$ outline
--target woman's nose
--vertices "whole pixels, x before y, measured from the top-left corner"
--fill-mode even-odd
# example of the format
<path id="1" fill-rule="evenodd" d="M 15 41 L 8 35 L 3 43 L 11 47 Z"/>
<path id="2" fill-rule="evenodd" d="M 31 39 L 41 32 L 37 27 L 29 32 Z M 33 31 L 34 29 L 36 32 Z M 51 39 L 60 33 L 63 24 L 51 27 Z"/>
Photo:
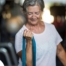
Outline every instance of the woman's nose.
<path id="1" fill-rule="evenodd" d="M 34 12 L 32 15 L 32 18 L 36 18 L 36 16 Z"/>

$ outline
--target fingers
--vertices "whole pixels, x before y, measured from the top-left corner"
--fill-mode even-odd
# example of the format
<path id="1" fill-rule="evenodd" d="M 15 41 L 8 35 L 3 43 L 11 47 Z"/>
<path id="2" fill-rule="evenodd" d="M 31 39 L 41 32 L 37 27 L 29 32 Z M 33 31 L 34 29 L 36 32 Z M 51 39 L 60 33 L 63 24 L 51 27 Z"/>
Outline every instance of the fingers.
<path id="1" fill-rule="evenodd" d="M 33 35 L 31 31 L 27 30 L 24 30 L 23 36 L 28 39 L 32 39 Z"/>

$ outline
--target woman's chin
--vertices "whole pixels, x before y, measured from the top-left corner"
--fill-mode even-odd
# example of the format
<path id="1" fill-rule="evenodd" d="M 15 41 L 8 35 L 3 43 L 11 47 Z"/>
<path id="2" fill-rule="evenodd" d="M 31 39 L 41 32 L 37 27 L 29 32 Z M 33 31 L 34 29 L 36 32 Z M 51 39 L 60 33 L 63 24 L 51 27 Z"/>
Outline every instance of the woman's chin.
<path id="1" fill-rule="evenodd" d="M 31 24 L 35 25 L 39 23 L 36 21 L 33 22 L 32 20 Z"/>
<path id="2" fill-rule="evenodd" d="M 32 25 L 37 25 L 38 24 L 37 20 L 36 22 L 31 22 Z"/>

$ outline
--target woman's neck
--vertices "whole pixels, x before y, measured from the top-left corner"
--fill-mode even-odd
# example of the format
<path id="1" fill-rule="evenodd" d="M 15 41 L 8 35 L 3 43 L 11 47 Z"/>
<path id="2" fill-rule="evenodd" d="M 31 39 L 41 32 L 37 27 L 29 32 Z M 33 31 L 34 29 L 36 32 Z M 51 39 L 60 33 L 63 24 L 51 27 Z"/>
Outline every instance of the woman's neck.
<path id="1" fill-rule="evenodd" d="M 29 27 L 34 28 L 39 26 L 39 23 L 34 25 L 27 23 L 26 25 L 29 29 Z"/>
<path id="2" fill-rule="evenodd" d="M 35 33 L 40 33 L 44 31 L 45 27 L 44 23 L 42 22 L 39 23 L 35 25 L 31 25 L 27 23 L 26 24 L 25 26 L 30 30 Z"/>

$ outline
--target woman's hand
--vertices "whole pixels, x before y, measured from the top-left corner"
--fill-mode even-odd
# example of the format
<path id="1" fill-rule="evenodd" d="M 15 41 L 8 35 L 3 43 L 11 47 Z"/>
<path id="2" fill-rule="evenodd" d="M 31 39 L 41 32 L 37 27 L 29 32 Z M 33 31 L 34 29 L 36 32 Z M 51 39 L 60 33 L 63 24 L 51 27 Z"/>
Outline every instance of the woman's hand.
<path id="1" fill-rule="evenodd" d="M 23 36 L 25 37 L 27 41 L 32 40 L 33 35 L 31 31 L 27 30 L 24 30 Z"/>

